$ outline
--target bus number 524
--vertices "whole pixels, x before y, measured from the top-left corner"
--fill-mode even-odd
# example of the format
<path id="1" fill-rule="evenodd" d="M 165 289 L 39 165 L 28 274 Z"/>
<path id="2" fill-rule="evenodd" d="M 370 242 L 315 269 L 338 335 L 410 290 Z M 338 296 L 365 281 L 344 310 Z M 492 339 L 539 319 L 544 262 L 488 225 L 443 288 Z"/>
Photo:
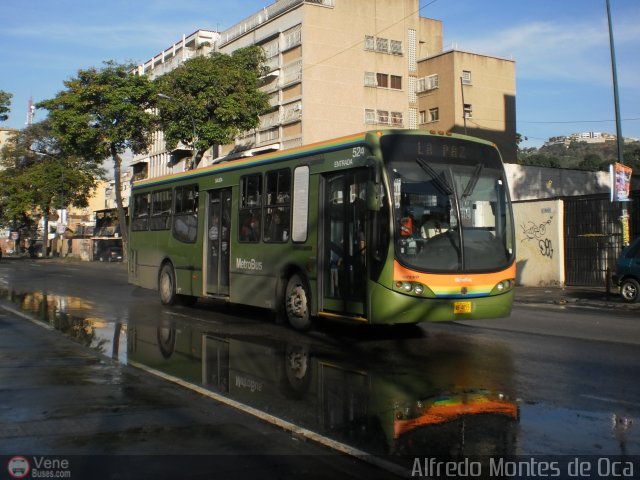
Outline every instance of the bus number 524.
<path id="1" fill-rule="evenodd" d="M 353 149 L 352 156 L 353 158 L 357 158 L 361 157 L 365 155 L 365 148 L 362 146 L 358 146 L 360 147 L 354 147 Z"/>

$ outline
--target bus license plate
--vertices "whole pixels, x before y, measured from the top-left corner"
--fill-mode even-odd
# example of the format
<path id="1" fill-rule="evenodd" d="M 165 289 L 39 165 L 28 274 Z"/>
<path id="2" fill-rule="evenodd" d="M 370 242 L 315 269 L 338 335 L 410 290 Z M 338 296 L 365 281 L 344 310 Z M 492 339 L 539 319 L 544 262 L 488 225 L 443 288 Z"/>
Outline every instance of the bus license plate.
<path id="1" fill-rule="evenodd" d="M 454 302 L 454 314 L 462 314 L 471 313 L 472 311 L 472 302 L 466 301 L 456 301 L 458 302 Z"/>

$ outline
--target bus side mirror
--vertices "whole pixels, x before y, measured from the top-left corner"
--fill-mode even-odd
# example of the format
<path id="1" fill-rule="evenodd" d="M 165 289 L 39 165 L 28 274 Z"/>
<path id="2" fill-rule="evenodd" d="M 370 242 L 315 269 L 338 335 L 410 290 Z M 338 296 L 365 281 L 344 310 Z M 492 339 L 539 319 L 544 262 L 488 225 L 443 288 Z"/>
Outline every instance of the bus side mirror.
<path id="1" fill-rule="evenodd" d="M 371 211 L 379 211 L 381 205 L 380 184 L 372 181 L 368 181 L 366 187 L 366 195 L 367 209 Z"/>

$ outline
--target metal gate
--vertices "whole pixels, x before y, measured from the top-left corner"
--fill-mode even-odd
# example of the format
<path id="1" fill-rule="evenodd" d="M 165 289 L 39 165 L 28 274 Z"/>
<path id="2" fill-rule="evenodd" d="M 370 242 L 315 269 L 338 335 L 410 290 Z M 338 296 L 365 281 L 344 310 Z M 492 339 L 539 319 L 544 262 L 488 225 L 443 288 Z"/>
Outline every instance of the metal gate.
<path id="1" fill-rule="evenodd" d="M 591 197 L 572 197 L 564 199 L 565 276 L 567 285 L 594 286 L 606 286 L 607 270 L 614 269 L 616 260 L 622 248 L 621 205 L 616 202 L 612 202 L 608 196 L 599 195 Z M 630 210 L 634 210 L 634 202 L 629 202 Z M 630 218 L 633 219 L 635 215 L 631 212 Z"/>

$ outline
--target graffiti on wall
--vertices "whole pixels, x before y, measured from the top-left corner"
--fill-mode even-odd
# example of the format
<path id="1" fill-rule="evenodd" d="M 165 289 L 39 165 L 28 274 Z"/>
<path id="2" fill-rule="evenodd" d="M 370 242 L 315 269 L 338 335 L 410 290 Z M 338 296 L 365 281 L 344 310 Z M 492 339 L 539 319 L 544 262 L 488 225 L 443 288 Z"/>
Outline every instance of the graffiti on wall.
<path id="1" fill-rule="evenodd" d="M 539 251 L 542 256 L 552 259 L 554 253 L 552 240 L 547 235 L 547 228 L 552 225 L 553 216 L 550 216 L 547 220 L 541 223 L 535 223 L 531 221 L 522 224 L 521 226 L 524 237 L 521 242 L 538 242 Z"/>

